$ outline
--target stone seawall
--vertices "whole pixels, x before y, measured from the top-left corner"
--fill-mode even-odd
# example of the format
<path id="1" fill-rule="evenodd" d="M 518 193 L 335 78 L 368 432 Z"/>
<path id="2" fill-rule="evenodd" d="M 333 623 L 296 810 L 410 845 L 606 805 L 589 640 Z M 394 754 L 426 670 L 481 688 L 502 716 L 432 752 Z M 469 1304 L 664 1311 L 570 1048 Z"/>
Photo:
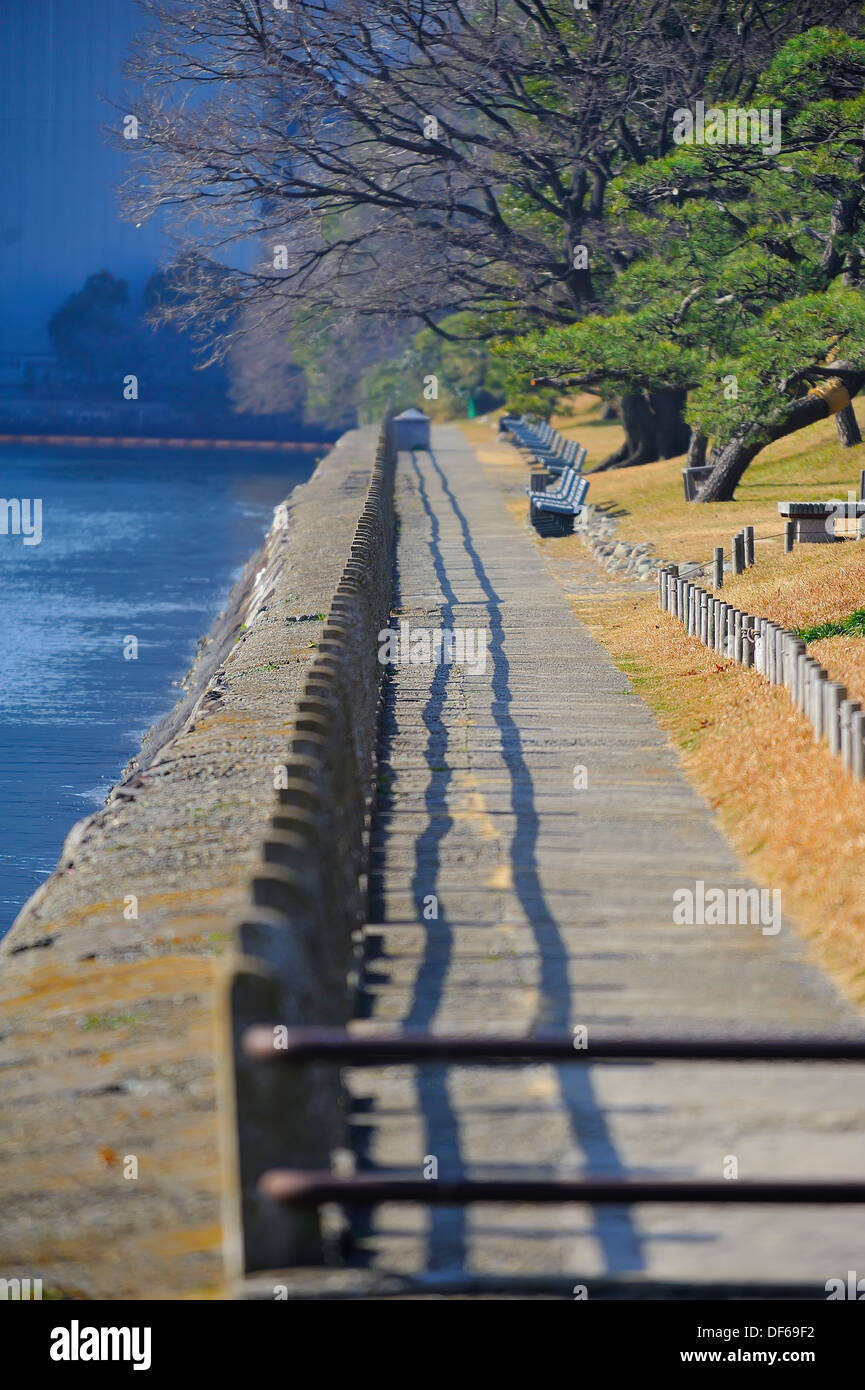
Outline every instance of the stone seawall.
<path id="1" fill-rule="evenodd" d="M 244 918 L 274 813 L 274 769 L 284 763 L 296 707 L 353 543 L 370 482 L 379 429 L 371 427 L 344 435 L 307 483 L 294 490 L 260 550 L 233 591 L 226 611 L 203 641 L 177 709 L 150 734 L 102 809 L 71 829 L 55 872 L 25 906 L 0 949 L 0 1276 L 38 1276 L 56 1295 L 89 1298 L 219 1297 L 222 1290 L 219 1159 L 214 1066 L 214 1017 L 223 954 L 231 950 L 236 923 Z"/>

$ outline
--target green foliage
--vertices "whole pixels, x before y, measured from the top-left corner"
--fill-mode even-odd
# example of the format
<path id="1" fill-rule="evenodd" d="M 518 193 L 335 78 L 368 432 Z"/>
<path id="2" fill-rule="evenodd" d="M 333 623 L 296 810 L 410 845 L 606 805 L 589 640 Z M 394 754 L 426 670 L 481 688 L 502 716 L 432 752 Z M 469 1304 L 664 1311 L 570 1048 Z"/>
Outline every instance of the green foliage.
<path id="1" fill-rule="evenodd" d="M 361 418 L 369 421 L 379 418 L 389 403 L 401 409 L 413 405 L 438 420 L 466 416 L 472 403 L 476 411 L 483 412 L 502 404 L 505 399 L 503 366 L 491 355 L 488 343 L 476 335 L 484 333 L 484 325 L 476 314 L 462 313 L 449 316 L 438 327 L 457 341 L 430 328 L 420 330 L 398 358 L 374 366 L 360 383 L 359 406 Z M 433 376 L 437 384 L 437 398 L 432 397 Z"/>
<path id="2" fill-rule="evenodd" d="M 858 609 L 841 620 L 827 622 L 810 627 L 798 630 L 796 635 L 804 642 L 811 643 L 830 637 L 840 635 L 865 637 L 865 609 Z"/>
<path id="3" fill-rule="evenodd" d="M 781 421 L 792 403 L 825 377 L 827 364 L 837 358 L 865 371 L 865 310 L 860 249 L 865 241 L 865 41 L 820 27 L 790 39 L 775 56 L 746 105 L 760 109 L 775 104 L 783 107 L 782 144 L 778 153 L 765 143 L 681 144 L 663 157 L 629 168 L 613 182 L 607 207 L 642 250 L 613 285 L 611 312 L 563 327 L 529 334 L 497 349 L 512 371 L 555 384 L 589 387 L 604 396 L 669 389 L 689 390 L 688 421 L 718 443 L 745 429 L 755 437 Z"/>

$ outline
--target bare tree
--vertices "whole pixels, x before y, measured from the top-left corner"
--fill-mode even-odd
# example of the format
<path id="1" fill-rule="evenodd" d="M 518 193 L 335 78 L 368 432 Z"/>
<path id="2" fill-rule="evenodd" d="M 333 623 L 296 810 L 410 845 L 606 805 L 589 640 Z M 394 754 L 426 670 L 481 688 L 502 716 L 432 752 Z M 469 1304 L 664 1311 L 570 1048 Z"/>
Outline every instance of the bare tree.
<path id="1" fill-rule="evenodd" d="M 622 165 L 664 152 L 671 137 L 670 112 L 701 94 L 711 73 L 731 92 L 744 92 L 781 39 L 827 12 L 811 0 L 595 0 L 583 11 L 567 0 L 178 0 L 140 0 L 152 24 L 132 62 L 139 83 L 139 138 L 125 147 L 140 158 L 128 190 L 128 210 L 136 222 L 167 208 L 181 246 L 177 315 L 207 335 L 211 352 L 224 352 L 236 333 L 288 311 L 311 333 L 334 317 L 400 319 L 437 327 L 443 315 L 464 309 L 478 314 L 480 335 L 569 320 L 604 308 L 611 279 L 639 250 L 621 222 L 604 217 L 608 185 Z M 266 257 L 251 265 L 242 258 L 251 243 Z"/>

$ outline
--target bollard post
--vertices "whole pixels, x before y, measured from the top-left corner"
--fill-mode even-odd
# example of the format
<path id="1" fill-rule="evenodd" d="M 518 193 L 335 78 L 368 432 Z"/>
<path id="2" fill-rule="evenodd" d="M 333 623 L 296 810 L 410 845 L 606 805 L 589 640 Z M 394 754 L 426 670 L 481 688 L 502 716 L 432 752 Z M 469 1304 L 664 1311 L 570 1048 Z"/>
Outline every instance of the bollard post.
<path id="1" fill-rule="evenodd" d="M 727 617 L 729 605 L 722 601 L 719 608 L 719 615 L 716 632 L 717 646 L 718 653 L 723 657 L 726 653 L 726 645 Z"/>
<path id="2" fill-rule="evenodd" d="M 851 720 L 851 766 L 854 779 L 858 782 L 865 782 L 865 712 L 855 712 Z"/>
<path id="3" fill-rule="evenodd" d="M 734 660 L 741 665 L 743 659 L 742 640 L 742 624 L 743 614 L 737 608 L 734 612 L 733 651 Z"/>
<path id="4" fill-rule="evenodd" d="M 725 654 L 729 659 L 734 659 L 735 643 L 735 615 L 736 611 L 732 605 L 728 605 L 726 619 Z"/>
<path id="5" fill-rule="evenodd" d="M 845 699 L 841 702 L 840 711 L 841 747 L 842 766 L 847 773 L 851 772 L 853 763 L 852 754 L 853 749 L 852 728 L 853 715 L 861 710 L 861 704 L 857 701 L 850 699 Z"/>
<path id="6" fill-rule="evenodd" d="M 713 587 L 720 590 L 723 586 L 723 564 L 724 552 L 722 547 L 715 547 L 713 554 Z"/>
<path id="7" fill-rule="evenodd" d="M 732 537 L 732 565 L 734 574 L 739 575 L 743 572 L 744 566 L 744 539 L 741 531 Z"/>
<path id="8" fill-rule="evenodd" d="M 842 701 L 848 696 L 845 687 L 839 683 L 827 680 L 824 684 L 824 719 L 825 733 L 828 740 L 830 753 L 837 755 L 840 751 L 840 708 Z"/>
<path id="9" fill-rule="evenodd" d="M 799 704 L 799 658 L 805 653 L 805 645 L 800 639 L 791 634 L 789 641 L 789 654 L 790 674 L 789 687 L 794 704 Z"/>
<path id="10" fill-rule="evenodd" d="M 824 708 L 823 685 L 827 679 L 827 674 L 821 667 L 817 666 L 812 672 L 810 717 L 814 728 L 815 742 L 820 742 L 823 736 L 824 726 Z"/>
<path id="11" fill-rule="evenodd" d="M 707 612 L 706 645 L 708 648 L 713 649 L 715 644 L 715 627 L 717 602 L 712 595 L 707 595 Z"/>
<path id="12" fill-rule="evenodd" d="M 705 590 L 700 590 L 700 640 L 703 645 L 707 645 L 709 620 L 708 616 L 709 608 L 709 597 Z"/>
<path id="13" fill-rule="evenodd" d="M 745 555 L 745 567 L 749 568 L 753 566 L 755 562 L 755 534 L 753 526 L 746 526 L 744 533 Z"/>
<path id="14" fill-rule="evenodd" d="M 742 662 L 745 667 L 750 668 L 754 666 L 755 633 L 754 629 L 756 620 L 753 615 L 745 614 L 742 620 Z"/>
<path id="15" fill-rule="evenodd" d="M 796 522 L 788 519 L 784 524 L 784 553 L 791 553 L 795 544 Z"/>
<path id="16" fill-rule="evenodd" d="M 805 707 L 805 693 L 807 686 L 808 662 L 807 653 L 803 650 L 797 652 L 796 702 L 797 708 L 802 711 Z"/>

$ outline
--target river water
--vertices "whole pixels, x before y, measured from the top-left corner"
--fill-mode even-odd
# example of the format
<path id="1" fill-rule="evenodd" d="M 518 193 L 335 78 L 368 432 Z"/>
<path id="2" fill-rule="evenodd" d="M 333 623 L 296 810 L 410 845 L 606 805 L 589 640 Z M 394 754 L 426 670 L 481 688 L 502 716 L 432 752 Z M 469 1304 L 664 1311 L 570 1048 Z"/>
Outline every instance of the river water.
<path id="1" fill-rule="evenodd" d="M 22 904 L 52 870 L 71 824 L 98 807 L 149 726 L 173 706 L 200 639 L 224 604 L 231 586 L 265 534 L 275 505 L 314 469 L 315 452 L 171 451 L 0 449 L 0 497 L 42 500 L 42 539 L 27 545 L 23 534 L 5 534 L 5 509 L 0 509 L 0 937 L 7 930 Z M 24 506 L 24 529 L 31 530 L 32 508 Z"/>

